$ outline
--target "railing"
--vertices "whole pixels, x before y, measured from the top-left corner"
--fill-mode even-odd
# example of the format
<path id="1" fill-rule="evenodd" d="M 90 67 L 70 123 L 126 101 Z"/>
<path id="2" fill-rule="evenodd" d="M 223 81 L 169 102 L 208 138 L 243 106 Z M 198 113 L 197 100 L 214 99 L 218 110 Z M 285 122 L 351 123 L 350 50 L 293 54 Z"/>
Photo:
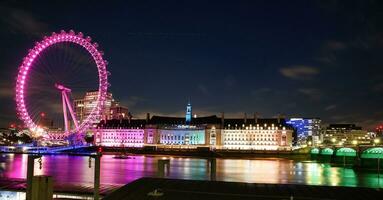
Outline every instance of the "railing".
<path id="1" fill-rule="evenodd" d="M 89 145 L 79 145 L 75 146 L 66 146 L 46 147 L 40 147 L 20 146 L 1 146 L 0 148 L 0 152 L 9 153 L 38 153 L 36 154 L 45 153 L 57 153 L 62 151 L 79 149 L 80 148 L 89 147 Z"/>

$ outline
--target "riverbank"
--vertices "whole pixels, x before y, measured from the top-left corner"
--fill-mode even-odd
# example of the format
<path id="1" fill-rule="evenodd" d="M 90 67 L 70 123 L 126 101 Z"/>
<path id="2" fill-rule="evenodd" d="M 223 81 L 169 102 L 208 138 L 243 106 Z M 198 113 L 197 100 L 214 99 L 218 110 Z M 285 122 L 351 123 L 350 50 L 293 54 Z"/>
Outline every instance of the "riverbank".
<path id="1" fill-rule="evenodd" d="M 101 150 L 103 154 L 116 154 L 127 153 L 141 155 L 156 155 L 179 156 L 185 157 L 208 158 L 228 158 L 246 159 L 269 158 L 282 158 L 289 159 L 297 161 L 310 160 L 310 154 L 306 151 L 282 151 L 250 150 L 227 150 L 219 149 L 211 150 L 208 148 L 192 148 L 188 149 L 176 148 L 137 148 L 131 147 L 127 148 L 115 147 L 87 147 L 89 148 L 78 149 L 74 151 L 66 151 L 67 153 L 72 154 L 88 152 L 89 153 Z"/>
<path id="2" fill-rule="evenodd" d="M 383 198 L 383 193 L 379 190 L 360 187 L 348 187 L 316 186 L 289 184 L 270 184 L 248 183 L 223 182 L 217 181 L 205 181 L 183 180 L 152 178 L 142 178 L 124 186 L 102 199 L 107 200 L 149 199 L 154 199 L 159 200 L 163 199 L 170 200 L 213 200 L 217 199 L 222 200 L 227 200 L 268 199 L 320 200 L 342 199 L 347 200 L 363 200 L 367 199 L 371 200 Z"/>

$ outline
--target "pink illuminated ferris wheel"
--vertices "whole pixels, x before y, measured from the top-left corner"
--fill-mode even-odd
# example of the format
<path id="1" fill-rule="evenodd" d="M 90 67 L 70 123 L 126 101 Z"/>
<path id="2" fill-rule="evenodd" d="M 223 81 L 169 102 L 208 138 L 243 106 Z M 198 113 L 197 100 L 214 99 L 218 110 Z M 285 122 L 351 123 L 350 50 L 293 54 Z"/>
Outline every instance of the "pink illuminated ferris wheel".
<path id="1" fill-rule="evenodd" d="M 19 117 L 32 132 L 37 132 L 43 129 L 61 131 L 66 136 L 70 136 L 82 134 L 94 123 L 100 119 L 106 100 L 108 84 L 108 73 L 106 69 L 107 62 L 103 58 L 103 52 L 98 50 L 98 43 L 91 43 L 91 37 L 84 37 L 81 32 L 76 33 L 72 30 L 67 32 L 54 33 L 50 36 L 45 37 L 33 47 L 20 65 L 16 83 L 16 106 Z M 89 112 L 80 120 L 78 119 L 74 109 L 74 99 L 78 98 L 82 98 L 87 91 L 93 91 L 97 94 L 93 101 L 92 106 L 88 108 Z"/>

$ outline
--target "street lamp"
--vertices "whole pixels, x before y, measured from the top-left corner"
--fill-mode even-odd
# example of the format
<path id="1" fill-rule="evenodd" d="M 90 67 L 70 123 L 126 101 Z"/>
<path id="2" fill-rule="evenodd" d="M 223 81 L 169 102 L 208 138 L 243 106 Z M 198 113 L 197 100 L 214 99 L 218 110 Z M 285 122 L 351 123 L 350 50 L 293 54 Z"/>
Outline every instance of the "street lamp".
<path id="1" fill-rule="evenodd" d="M 334 144 L 336 142 L 336 138 L 332 138 L 331 140 Z"/>
<path id="2" fill-rule="evenodd" d="M 357 145 L 358 144 L 357 140 L 353 140 L 352 143 L 353 145 Z"/>
<path id="3" fill-rule="evenodd" d="M 377 139 L 374 139 L 374 144 L 376 145 L 380 143 L 380 139 L 379 138 L 375 138 Z"/>

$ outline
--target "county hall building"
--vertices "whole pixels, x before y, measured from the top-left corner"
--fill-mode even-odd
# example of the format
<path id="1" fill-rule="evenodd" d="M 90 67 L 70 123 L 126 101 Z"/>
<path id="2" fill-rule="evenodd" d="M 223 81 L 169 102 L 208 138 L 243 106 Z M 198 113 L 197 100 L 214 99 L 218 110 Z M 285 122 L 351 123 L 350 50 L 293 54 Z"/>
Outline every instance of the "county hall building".
<path id="1" fill-rule="evenodd" d="M 255 114 L 253 118 L 247 118 L 246 115 L 242 118 L 225 118 L 223 113 L 219 118 L 215 115 L 204 117 L 192 117 L 192 108 L 189 102 L 186 111 L 186 117 L 151 116 L 148 113 L 146 119 L 123 119 L 105 120 L 101 121 L 93 131 L 95 136 L 95 145 L 114 147 L 141 147 L 147 145 L 168 145 L 182 147 L 193 147 L 202 146 L 219 149 L 267 150 L 290 150 L 292 146 L 294 128 L 286 122 L 284 118 L 272 118 L 268 119 L 262 118 L 258 118 Z"/>

